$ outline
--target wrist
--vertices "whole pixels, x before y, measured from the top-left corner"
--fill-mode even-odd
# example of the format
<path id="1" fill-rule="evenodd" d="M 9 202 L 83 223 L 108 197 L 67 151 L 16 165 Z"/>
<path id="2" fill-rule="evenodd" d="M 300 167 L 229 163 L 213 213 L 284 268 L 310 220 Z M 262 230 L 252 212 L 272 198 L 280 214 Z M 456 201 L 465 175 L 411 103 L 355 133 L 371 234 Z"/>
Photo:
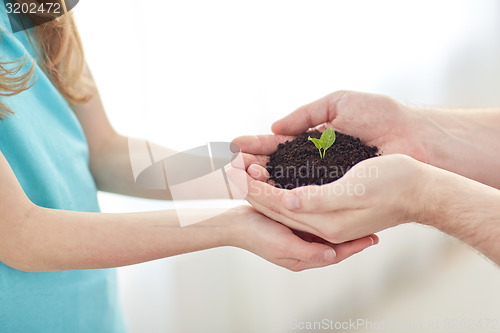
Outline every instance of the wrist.
<path id="1" fill-rule="evenodd" d="M 433 181 L 435 189 L 429 201 L 433 202 L 431 211 L 426 224 L 430 225 L 449 235 L 457 238 L 475 248 L 500 265 L 500 244 L 498 240 L 500 233 L 500 191 L 491 187 L 461 176 L 435 168 L 438 171 Z"/>
<path id="2" fill-rule="evenodd" d="M 471 132 L 471 120 L 462 112 L 458 109 L 448 109 L 424 107 L 413 107 L 415 117 L 416 129 L 413 133 L 414 141 L 418 141 L 425 153 L 426 158 L 423 162 L 443 169 L 462 174 L 466 163 L 462 158 L 464 151 L 473 151 L 476 149 L 471 142 L 465 141 L 462 139 L 469 137 Z"/>
<path id="3" fill-rule="evenodd" d="M 185 235 L 199 250 L 227 246 L 236 246 L 239 240 L 238 238 L 241 218 L 237 215 L 241 215 L 238 207 L 223 211 L 216 209 L 198 209 L 182 212 L 187 216 L 193 214 L 186 219 L 193 219 L 193 221 L 200 221 L 179 227 L 179 230 L 184 230 L 187 234 Z"/>
<path id="4" fill-rule="evenodd" d="M 406 176 L 400 184 L 404 186 L 404 191 L 396 193 L 396 199 L 399 203 L 397 206 L 400 213 L 399 221 L 406 222 L 417 222 L 423 224 L 431 225 L 438 213 L 436 210 L 436 200 L 435 196 L 436 190 L 436 184 L 438 176 L 434 171 L 438 169 L 409 157 L 400 154 L 398 167 Z M 437 195 L 438 199 L 441 196 Z"/>
<path id="5" fill-rule="evenodd" d="M 471 228 L 474 221 L 465 217 L 469 214 L 474 214 L 480 205 L 484 191 L 495 190 L 489 187 L 467 178 L 451 172 L 435 167 L 428 165 L 422 165 L 422 172 L 426 175 L 422 177 L 422 183 L 424 184 L 419 191 L 419 208 L 415 218 L 417 222 L 434 227 L 450 235 L 457 236 L 457 232 Z"/>
<path id="6" fill-rule="evenodd" d="M 414 221 L 426 225 L 432 226 L 440 230 L 444 231 L 449 220 L 448 212 L 450 204 L 450 199 L 453 198 L 453 182 L 450 182 L 449 172 L 432 166 L 423 164 L 421 167 L 420 185 L 417 191 L 417 199 L 414 214 Z"/>
<path id="7" fill-rule="evenodd" d="M 425 107 L 410 107 L 412 117 L 410 122 L 410 128 L 407 129 L 411 136 L 412 145 L 413 144 L 420 148 L 422 152 L 420 160 L 425 163 L 437 166 L 438 165 L 446 164 L 445 160 L 449 157 L 443 149 L 444 145 L 443 143 L 450 144 L 450 137 L 447 131 L 442 127 L 444 118 L 441 111 L 437 109 Z"/>
<path id="8" fill-rule="evenodd" d="M 239 206 L 229 210 L 221 215 L 222 224 L 223 230 L 221 231 L 222 235 L 221 240 L 221 246 L 230 246 L 242 248 L 245 248 L 244 244 L 245 236 L 245 221 L 250 218 L 250 214 L 251 208 L 247 206 Z"/>

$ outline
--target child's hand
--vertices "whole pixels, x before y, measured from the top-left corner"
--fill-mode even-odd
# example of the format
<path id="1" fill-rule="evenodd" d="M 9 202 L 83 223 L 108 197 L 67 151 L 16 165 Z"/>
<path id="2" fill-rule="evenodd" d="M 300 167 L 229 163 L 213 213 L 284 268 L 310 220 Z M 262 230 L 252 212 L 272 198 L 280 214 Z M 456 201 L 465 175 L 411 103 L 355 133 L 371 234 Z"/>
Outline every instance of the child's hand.
<path id="1" fill-rule="evenodd" d="M 279 222 L 274 221 L 261 214 L 251 207 L 247 206 L 241 206 L 226 213 L 228 217 L 232 219 L 236 227 L 232 229 L 231 245 L 248 250 L 273 263 L 293 271 L 301 271 L 306 269 L 322 267 L 335 264 L 353 255 L 378 242 L 378 236 L 372 235 L 341 244 L 332 244 L 316 236 L 303 232 L 293 231 Z"/>

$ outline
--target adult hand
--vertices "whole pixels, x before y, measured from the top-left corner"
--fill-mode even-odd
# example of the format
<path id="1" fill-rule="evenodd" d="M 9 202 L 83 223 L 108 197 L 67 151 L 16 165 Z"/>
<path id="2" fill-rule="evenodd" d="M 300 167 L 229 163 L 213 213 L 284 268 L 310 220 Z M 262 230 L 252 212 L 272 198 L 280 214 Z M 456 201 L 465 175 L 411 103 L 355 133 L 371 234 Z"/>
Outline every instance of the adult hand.
<path id="1" fill-rule="evenodd" d="M 254 163 L 265 166 L 268 160 L 268 156 L 276 150 L 279 143 L 289 140 L 311 128 L 316 128 L 321 131 L 326 127 L 360 138 L 365 144 L 379 147 L 383 155 L 397 153 L 405 154 L 425 163 L 429 163 L 429 159 L 425 144 L 421 140 L 425 133 L 424 118 L 418 110 L 404 105 L 386 96 L 365 93 L 345 91 L 338 91 L 300 108 L 289 115 L 273 124 L 272 131 L 277 135 L 246 136 L 235 139 L 233 142 L 239 146 L 244 156 L 246 168 Z"/>
<path id="2" fill-rule="evenodd" d="M 432 167 L 401 154 L 394 154 L 369 159 L 357 164 L 338 181 L 320 186 L 305 186 L 290 190 L 276 188 L 265 182 L 268 176 L 267 171 L 261 166 L 255 164 L 250 167 L 247 174 L 248 190 L 247 200 L 257 209 L 270 218 L 280 222 L 291 228 L 314 234 L 333 243 L 341 243 L 364 237 L 387 228 L 406 222 L 416 221 L 425 223 L 431 214 L 426 197 L 422 194 L 430 192 L 426 190 L 430 185 L 432 177 Z M 228 176 L 233 180 L 235 174 L 241 178 L 241 171 L 229 171 Z M 421 212 L 427 213 L 424 217 Z"/>
<path id="3" fill-rule="evenodd" d="M 249 186 L 248 200 L 262 213 L 292 228 L 309 232 L 335 243 L 357 238 L 402 223 L 412 221 L 431 225 L 466 242 L 500 264 L 498 241 L 498 206 L 500 192 L 490 187 L 500 188 L 500 178 L 496 171 L 500 164 L 498 145 L 500 113 L 499 109 L 457 109 L 423 108 L 405 106 L 385 96 L 353 92 L 339 91 L 301 108 L 277 122 L 271 128 L 276 135 L 239 137 L 233 141 L 241 148 L 245 163 L 241 167 L 249 173 L 245 175 Z M 384 156 L 364 161 L 352 168 L 343 178 L 329 185 L 304 187 L 290 191 L 275 188 L 264 182 L 269 176 L 264 166 L 279 144 L 313 127 L 320 129 L 328 127 L 359 138 L 366 144 L 378 146 Z M 363 196 L 351 196 L 332 191 L 336 188 L 353 189 L 356 185 L 365 187 Z M 377 167 L 377 177 L 356 175 L 357 170 L 366 170 L 370 167 Z M 390 154 L 404 154 L 414 158 L 397 155 Z M 463 139 L 471 137 L 474 132 L 473 140 Z"/>
<path id="4" fill-rule="evenodd" d="M 249 206 L 242 206 L 230 211 L 226 214 L 234 223 L 232 240 L 228 244 L 248 250 L 273 263 L 293 271 L 299 271 L 312 268 L 322 267 L 335 264 L 353 255 L 378 242 L 378 236 L 372 235 L 341 244 L 333 244 L 313 235 L 307 233 L 294 231 L 283 225 L 264 216 Z"/>

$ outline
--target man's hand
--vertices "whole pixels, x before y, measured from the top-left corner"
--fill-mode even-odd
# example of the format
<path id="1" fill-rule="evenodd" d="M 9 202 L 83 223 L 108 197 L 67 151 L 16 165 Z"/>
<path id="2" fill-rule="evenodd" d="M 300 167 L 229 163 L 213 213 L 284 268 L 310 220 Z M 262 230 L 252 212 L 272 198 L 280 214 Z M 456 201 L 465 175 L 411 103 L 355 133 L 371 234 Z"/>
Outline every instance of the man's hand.
<path id="1" fill-rule="evenodd" d="M 301 187 L 290 190 L 276 188 L 265 182 L 268 176 L 266 170 L 261 166 L 254 164 L 249 168 L 247 177 L 248 187 L 247 199 L 254 207 L 267 216 L 284 224 L 291 228 L 314 234 L 333 243 L 341 243 L 360 238 L 405 222 L 417 221 L 426 223 L 434 218 L 433 207 L 429 208 L 429 193 L 429 189 L 432 185 L 431 167 L 404 155 L 396 154 L 366 160 L 356 165 L 338 181 L 320 186 L 315 185 Z M 227 174 L 232 177 L 232 173 Z"/>
<path id="2" fill-rule="evenodd" d="M 300 108 L 272 125 L 272 131 L 277 135 L 249 136 L 241 137 L 234 140 L 244 154 L 246 168 L 254 163 L 265 166 L 269 155 L 275 151 L 279 143 L 289 140 L 311 128 L 323 129 L 329 127 L 341 132 L 360 138 L 367 145 L 379 147 L 382 154 L 405 154 L 419 161 L 453 172 L 482 183 L 500 189 L 500 175 L 497 171 L 500 167 L 500 108 L 478 109 L 450 109 L 431 107 L 415 107 L 404 105 L 386 96 L 346 91 L 338 91 Z"/>
<path id="3" fill-rule="evenodd" d="M 385 96 L 342 91 L 334 93 L 301 108 L 275 123 L 271 128 L 276 135 L 239 137 L 233 141 L 241 148 L 245 163 L 236 167 L 244 169 L 248 190 L 248 200 L 263 214 L 292 228 L 314 234 L 333 243 L 337 243 L 359 238 L 401 223 L 413 221 L 431 225 L 468 243 L 500 264 L 499 231 L 499 208 L 500 192 L 486 185 L 500 189 L 500 177 L 497 171 L 500 166 L 500 131 L 500 112 L 498 108 L 473 110 L 412 107 L 405 106 Z M 326 126 L 361 139 L 365 144 L 379 147 L 383 156 L 363 161 L 351 169 L 343 178 L 329 185 L 304 187 L 293 190 L 279 190 L 264 182 L 270 177 L 264 167 L 279 143 L 289 140 L 311 128 L 323 130 Z M 356 189 L 363 189 L 361 196 L 356 194 Z"/>
<path id="4" fill-rule="evenodd" d="M 378 243 L 378 237 L 374 235 L 369 235 L 365 237 L 341 244 L 334 244 L 309 233 L 294 231 L 283 225 L 264 216 L 251 207 L 247 206 L 242 206 L 225 213 L 237 226 L 232 234 L 232 239 L 229 244 L 248 250 L 273 263 L 293 271 L 301 271 L 306 269 L 322 267 L 338 263 L 370 246 Z"/>
<path id="5" fill-rule="evenodd" d="M 462 176 L 419 162 L 405 155 L 395 154 L 369 159 L 357 164 L 339 180 L 329 184 L 300 187 L 292 190 L 278 189 L 264 182 L 268 175 L 266 169 L 254 163 L 245 174 L 248 185 L 248 201 L 263 214 L 292 228 L 316 235 L 333 243 L 349 244 L 350 240 L 357 239 L 388 228 L 407 222 L 417 222 L 432 226 L 467 243 L 500 265 L 500 191 Z M 229 178 L 240 177 L 243 171 L 232 168 L 228 174 Z"/>
<path id="6" fill-rule="evenodd" d="M 238 145 L 245 156 L 245 163 L 247 167 L 254 163 L 265 166 L 268 160 L 268 156 L 276 150 L 279 143 L 289 140 L 311 128 L 315 128 L 321 131 L 328 127 L 349 135 L 360 138 L 365 144 L 379 147 L 383 155 L 396 153 L 405 154 L 425 163 L 429 163 L 429 159 L 422 139 L 424 119 L 420 113 L 386 96 L 355 92 L 338 91 L 300 108 L 289 115 L 273 124 L 272 131 L 277 135 L 246 136 L 235 139 L 233 142 Z"/>

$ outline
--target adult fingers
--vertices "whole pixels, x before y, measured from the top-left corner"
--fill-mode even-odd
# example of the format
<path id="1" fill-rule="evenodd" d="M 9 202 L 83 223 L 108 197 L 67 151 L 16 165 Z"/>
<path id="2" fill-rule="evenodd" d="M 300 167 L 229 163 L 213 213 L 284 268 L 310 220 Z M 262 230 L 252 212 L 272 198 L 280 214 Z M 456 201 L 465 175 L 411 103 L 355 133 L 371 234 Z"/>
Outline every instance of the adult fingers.
<path id="1" fill-rule="evenodd" d="M 253 165 L 248 168 L 247 172 L 235 169 L 226 171 L 229 181 L 240 189 L 240 197 L 244 194 L 247 201 L 263 214 L 272 219 L 282 223 L 291 228 L 307 232 L 318 235 L 322 235 L 323 220 L 326 219 L 322 216 L 318 221 L 311 214 L 291 211 L 284 206 L 284 198 L 291 190 L 277 188 L 265 182 L 268 179 L 269 175 L 266 169 L 258 165 Z"/>
<path id="2" fill-rule="evenodd" d="M 258 164 L 253 164 L 248 167 L 247 171 L 250 176 L 256 180 L 260 181 L 265 182 L 269 179 L 270 175 L 266 168 L 265 168 Z"/>
<path id="3" fill-rule="evenodd" d="M 373 234 L 369 236 L 339 244 L 334 246 L 337 256 L 336 260 L 339 262 L 348 258 L 355 254 L 360 252 L 369 247 L 373 245 L 378 244 L 380 238 Z"/>
<path id="4" fill-rule="evenodd" d="M 281 135 L 297 135 L 303 133 L 309 129 L 326 122 L 332 121 L 336 115 L 336 106 L 338 102 L 347 92 L 343 91 L 338 91 L 322 98 L 312 103 L 303 106 L 293 112 L 287 116 L 275 122 L 272 126 L 273 133 Z"/>
<path id="5" fill-rule="evenodd" d="M 354 184 L 348 178 L 343 178 L 332 183 L 324 185 L 316 185 L 306 186 L 287 191 L 282 196 L 282 205 L 284 209 L 296 213 L 323 213 L 340 210 L 359 208 L 361 207 L 358 197 L 364 193 L 359 190 L 359 184 Z"/>
<path id="6" fill-rule="evenodd" d="M 292 230 L 293 233 L 302 239 L 308 242 L 312 242 L 325 244 L 330 246 L 333 247 L 339 244 L 337 243 L 333 243 L 325 239 L 313 234 L 301 231 L 296 230 Z M 369 237 L 373 240 L 373 244 L 378 244 L 379 240 L 378 236 L 374 234 L 372 234 L 365 237 Z"/>
<path id="7" fill-rule="evenodd" d="M 243 156 L 244 164 L 246 169 L 248 169 L 251 165 L 255 164 L 260 166 L 265 167 L 269 161 L 269 156 L 265 155 L 256 155 L 248 154 L 244 153 Z"/>
<path id="8" fill-rule="evenodd" d="M 312 226 L 303 223 L 287 216 L 274 209 L 270 208 L 251 198 L 247 197 L 247 201 L 256 209 L 261 213 L 271 219 L 281 223 L 290 228 L 296 230 L 306 232 L 312 234 L 320 234 L 319 230 Z"/>
<path id="9" fill-rule="evenodd" d="M 261 181 L 253 179 L 248 173 L 240 169 L 234 168 L 227 168 L 226 173 L 233 196 L 246 199 L 248 202 L 263 214 L 272 219 L 282 223 L 291 228 L 308 232 L 318 234 L 318 230 L 311 226 L 305 224 L 294 219 L 292 212 L 286 212 L 288 216 L 283 213 L 282 197 L 287 190 L 280 189 Z"/>
<path id="10" fill-rule="evenodd" d="M 298 212 L 288 209 L 284 204 L 284 199 L 289 193 L 293 191 L 277 188 L 263 181 L 252 178 L 249 174 L 254 172 L 253 169 L 263 170 L 262 167 L 255 165 L 250 168 L 249 172 L 240 169 L 232 168 L 227 169 L 226 172 L 233 196 L 246 199 L 249 203 L 266 216 L 283 224 L 291 228 L 307 232 L 318 235 L 323 235 L 324 224 L 325 216 L 312 216 L 306 212 Z M 258 171 L 257 177 L 262 179 L 266 176 Z M 321 199 L 327 201 L 327 199 L 323 198 Z"/>
<path id="11" fill-rule="evenodd" d="M 277 150 L 278 144 L 293 140 L 295 138 L 291 136 L 275 135 L 258 135 L 256 136 L 245 136 L 239 137 L 233 140 L 232 143 L 240 148 L 241 152 L 250 154 L 259 155 L 269 155 Z"/>

